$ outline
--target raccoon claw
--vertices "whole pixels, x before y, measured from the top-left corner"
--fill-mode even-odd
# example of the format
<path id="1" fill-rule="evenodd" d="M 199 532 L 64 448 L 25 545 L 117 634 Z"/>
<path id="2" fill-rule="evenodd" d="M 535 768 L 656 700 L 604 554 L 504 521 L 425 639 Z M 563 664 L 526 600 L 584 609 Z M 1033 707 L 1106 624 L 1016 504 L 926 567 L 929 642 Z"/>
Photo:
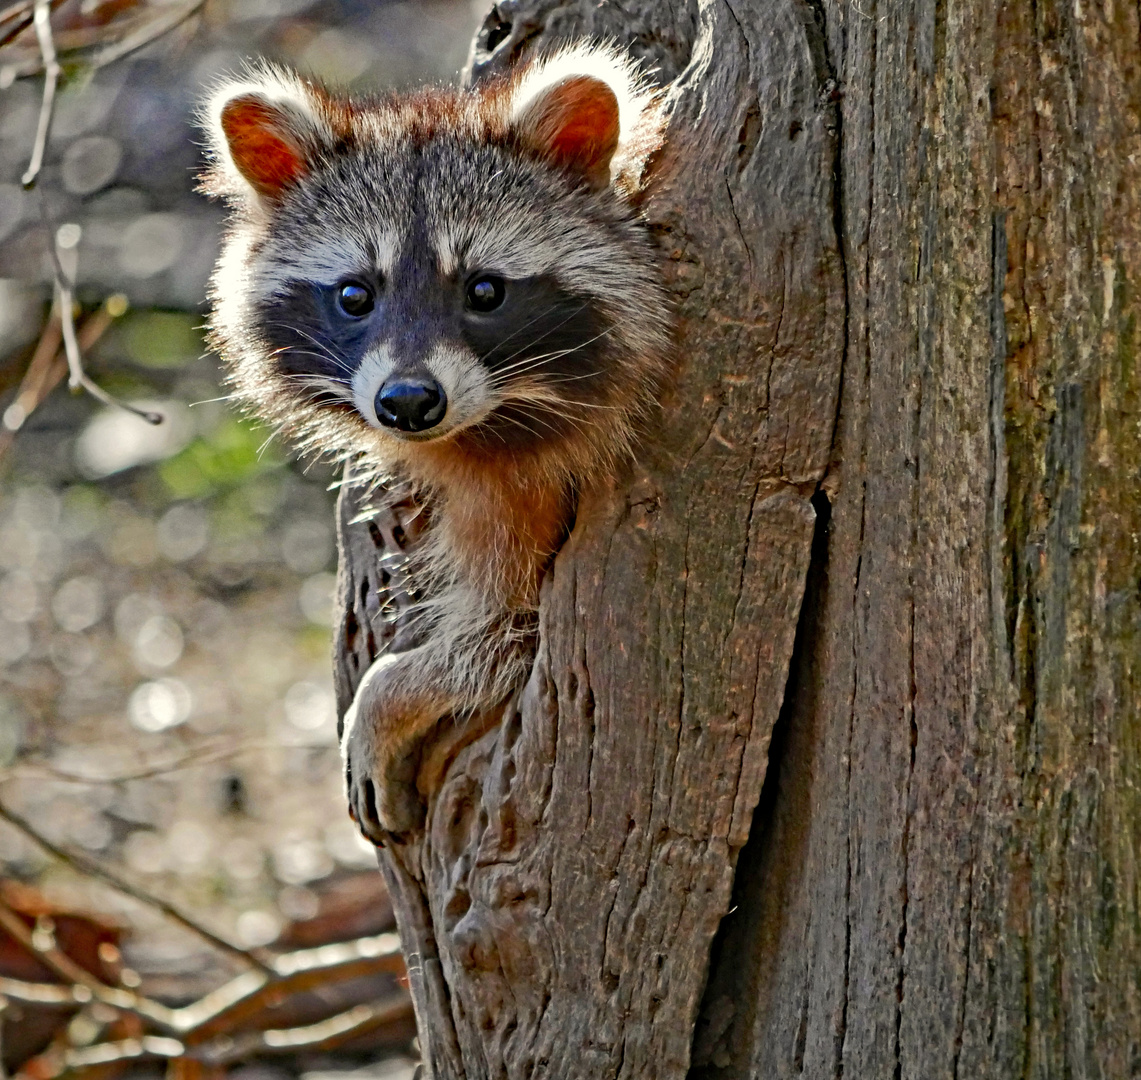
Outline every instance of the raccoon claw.
<path id="1" fill-rule="evenodd" d="M 366 778 L 359 784 L 354 786 L 351 773 L 346 771 L 346 781 L 349 816 L 356 825 L 364 838 L 378 847 L 384 846 L 385 838 L 384 827 L 380 822 L 375 793 L 375 785 L 371 779 Z"/>
<path id="2" fill-rule="evenodd" d="M 346 767 L 346 784 L 350 816 L 364 837 L 379 848 L 393 835 L 413 831 L 423 823 L 425 810 L 416 786 L 416 766 L 413 757 L 393 758 L 384 771 L 370 770 L 354 775 L 352 748 L 348 749 Z"/>

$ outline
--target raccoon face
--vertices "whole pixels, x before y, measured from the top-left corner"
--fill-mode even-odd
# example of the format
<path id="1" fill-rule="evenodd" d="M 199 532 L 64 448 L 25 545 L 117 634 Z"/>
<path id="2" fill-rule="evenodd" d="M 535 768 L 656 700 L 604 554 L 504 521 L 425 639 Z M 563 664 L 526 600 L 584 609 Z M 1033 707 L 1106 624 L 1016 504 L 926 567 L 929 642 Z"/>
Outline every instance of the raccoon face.
<path id="1" fill-rule="evenodd" d="M 514 448 L 574 426 L 577 417 L 605 405 L 616 360 L 609 339 L 615 322 L 588 267 L 571 274 L 557 232 L 540 227 L 545 204 L 566 193 L 544 191 L 543 177 L 517 167 L 493 150 L 457 155 L 453 146 L 411 150 L 400 168 L 390 158 L 362 156 L 345 164 L 338 178 L 318 179 L 284 211 L 297 218 L 286 245 L 269 242 L 261 255 L 268 279 L 286 275 L 256 307 L 254 319 L 276 372 L 316 406 L 344 410 L 386 437 L 413 443 L 469 433 Z M 337 264 L 312 276 L 296 239 L 310 232 L 303 224 L 330 200 L 325 183 L 336 184 L 342 206 L 357 225 L 340 243 Z M 465 187 L 440 198 L 448 158 L 467 173 Z M 607 227 L 583 219 L 571 233 L 593 233 L 593 249 L 605 246 Z M 480 210 L 499 203 L 526 207 L 516 223 Z M 344 170 L 356 176 L 355 186 L 345 189 Z M 567 208 L 562 208 L 560 230 L 567 231 Z"/>
<path id="2" fill-rule="evenodd" d="M 302 432 L 318 432 L 315 414 L 341 418 L 332 425 L 321 421 L 319 439 L 335 435 L 347 451 L 355 428 L 364 444 L 415 445 L 449 438 L 512 451 L 586 430 L 605 413 L 627 409 L 632 384 L 648 381 L 631 358 L 663 351 L 662 298 L 646 237 L 610 178 L 623 135 L 623 108 L 637 120 L 650 98 L 621 57 L 586 50 L 557 57 L 497 87 L 466 94 L 440 90 L 359 107 L 281 72 L 261 71 L 252 82 L 222 88 L 211 112 L 216 167 L 206 186 L 235 200 L 238 220 L 215 278 L 215 333 L 241 393 L 263 412 Z M 610 66 L 609 80 L 577 71 L 586 62 Z"/>

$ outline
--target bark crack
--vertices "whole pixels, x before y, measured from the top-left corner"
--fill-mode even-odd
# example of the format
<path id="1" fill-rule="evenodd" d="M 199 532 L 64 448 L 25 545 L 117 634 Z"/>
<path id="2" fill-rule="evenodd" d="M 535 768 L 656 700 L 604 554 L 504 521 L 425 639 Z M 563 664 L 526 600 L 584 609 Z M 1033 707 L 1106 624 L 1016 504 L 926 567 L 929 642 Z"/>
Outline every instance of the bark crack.
<path id="1" fill-rule="evenodd" d="M 751 286 L 754 281 L 754 256 L 750 245 L 747 239 L 735 206 L 731 185 L 727 176 L 724 182 L 730 210 L 734 220 L 740 240 L 747 254 L 749 269 L 749 282 Z"/>
<path id="2" fill-rule="evenodd" d="M 727 625 L 726 632 L 723 638 L 723 643 L 727 643 L 737 622 L 737 618 L 745 588 L 745 578 L 748 565 L 755 511 L 760 490 L 759 482 L 754 488 L 745 525 L 745 532 L 744 549 L 741 556 L 736 594 L 732 616 Z M 750 712 L 750 730 L 751 726 L 751 710 Z"/>
<path id="3" fill-rule="evenodd" d="M 855 722 L 855 704 L 859 681 L 856 629 L 858 622 L 859 588 L 862 568 L 862 553 L 858 557 L 853 582 L 852 621 L 853 625 L 852 652 L 853 675 L 845 756 L 845 805 L 848 809 L 849 817 L 846 830 L 844 902 L 844 953 L 841 1002 L 835 1041 L 833 1071 L 838 1080 L 844 1076 L 844 1046 L 846 1034 L 850 981 L 851 946 L 852 854 L 851 789 L 853 739 Z M 860 535 L 856 551 L 862 550 L 865 526 L 866 493 L 862 493 Z"/>
<path id="4" fill-rule="evenodd" d="M 852 684 L 845 756 L 845 794 L 844 805 L 848 807 L 849 816 L 846 832 L 844 903 L 844 949 L 842 998 L 835 1041 L 834 1074 L 838 1079 L 844 1076 L 844 1056 L 849 998 L 851 951 L 852 849 L 851 790 L 853 741 L 856 718 L 856 698 L 859 687 L 858 646 L 856 640 L 859 622 L 859 599 L 862 570 L 862 551 L 866 527 L 866 483 L 861 486 L 860 527 L 856 549 L 858 553 L 853 582 L 852 605 Z"/>
<path id="5" fill-rule="evenodd" d="M 974 851 L 972 850 L 970 863 L 968 865 L 968 880 L 967 884 L 968 894 L 964 949 L 965 970 L 962 989 L 957 1007 L 956 1026 L 952 1064 L 952 1080 L 958 1080 L 960 1060 L 963 1042 L 970 975 L 970 956 L 973 925 L 973 903 Z"/>
<path id="6" fill-rule="evenodd" d="M 902 879 L 901 884 L 901 919 L 897 945 L 898 963 L 896 986 L 896 1009 L 894 1031 L 894 1078 L 898 1080 L 902 1075 L 901 1032 L 906 970 L 906 951 L 908 927 L 910 834 L 912 817 L 911 794 L 915 768 L 918 731 L 915 708 L 916 696 L 915 647 L 915 606 L 913 597 L 909 606 L 909 665 L 910 689 L 908 706 L 909 734 L 909 763 L 904 792 L 905 813 L 901 845 Z"/>

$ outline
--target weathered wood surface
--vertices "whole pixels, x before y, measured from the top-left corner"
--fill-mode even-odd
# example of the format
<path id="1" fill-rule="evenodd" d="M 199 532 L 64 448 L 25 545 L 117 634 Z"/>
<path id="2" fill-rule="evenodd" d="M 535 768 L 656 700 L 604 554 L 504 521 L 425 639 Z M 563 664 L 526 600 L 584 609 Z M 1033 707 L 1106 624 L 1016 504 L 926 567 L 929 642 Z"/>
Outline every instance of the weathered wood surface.
<path id="1" fill-rule="evenodd" d="M 1002 6 L 988 0 L 507 1 L 487 21 L 472 67 L 477 78 L 551 41 L 585 32 L 616 37 L 658 68 L 674 108 L 670 151 L 650 210 L 680 314 L 680 377 L 635 471 L 612 491 L 590 493 L 544 591 L 541 652 L 529 685 L 507 717 L 455 757 L 422 840 L 383 859 L 409 949 L 425 1054 L 436 1077 L 964 1078 L 1141 1077 L 1141 372 L 1137 366 L 1141 228 L 1141 30 L 1136 6 L 1069 0 Z M 352 595 L 375 553 L 355 526 L 345 532 Z"/>
<path id="2" fill-rule="evenodd" d="M 591 32 L 631 43 L 669 87 L 672 133 L 648 214 L 661 247 L 664 276 L 677 297 L 680 346 L 678 380 L 634 468 L 611 489 L 585 493 L 574 530 L 543 587 L 540 651 L 528 686 L 488 733 L 457 753 L 430 804 L 425 834 L 381 856 L 408 954 L 424 1054 L 432 1077 L 684 1077 L 713 938 L 730 901 L 735 858 L 745 842 L 765 774 L 769 738 L 781 705 L 816 521 L 810 499 L 830 460 L 841 374 L 844 285 L 834 226 L 835 103 L 823 60 L 823 38 L 807 5 L 786 0 L 746 17 L 722 3 L 646 5 L 640 20 L 609 4 L 500 4 L 475 57 L 477 78 L 559 38 Z M 367 627 L 384 531 L 352 524 L 351 494 L 342 511 L 343 597 L 359 627 Z M 340 645 L 342 704 L 368 660 L 366 632 Z"/>
<path id="3" fill-rule="evenodd" d="M 798 660 L 764 800 L 734 888 L 738 913 L 725 921 L 694 1052 L 700 1077 L 1107 1078 L 1141 1076 L 1141 899 L 1137 857 L 1141 847 L 1141 378 L 1138 367 L 1141 57 L 1136 6 L 1047 1 L 1029 5 L 864 0 L 823 6 L 823 20 L 842 95 L 840 188 L 850 318 L 827 550 L 813 576 Z"/>

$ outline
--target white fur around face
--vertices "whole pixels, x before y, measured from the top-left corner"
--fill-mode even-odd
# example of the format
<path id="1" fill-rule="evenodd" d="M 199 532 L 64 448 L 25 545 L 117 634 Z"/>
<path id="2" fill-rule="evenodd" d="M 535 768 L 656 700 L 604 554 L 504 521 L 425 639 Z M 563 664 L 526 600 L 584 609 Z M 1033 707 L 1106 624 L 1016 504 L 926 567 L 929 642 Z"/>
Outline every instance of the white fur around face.
<path id="1" fill-rule="evenodd" d="M 359 413 L 371 426 L 381 430 L 387 430 L 378 420 L 375 409 L 375 397 L 393 371 L 395 361 L 390 349 L 386 346 L 381 346 L 370 351 L 364 356 L 351 381 L 351 388 L 354 405 Z"/>
<path id="2" fill-rule="evenodd" d="M 268 251 L 258 259 L 252 284 L 255 295 L 264 300 L 280 294 L 299 278 L 299 268 L 304 268 L 304 280 L 330 288 L 375 270 L 386 277 L 391 274 L 397 258 L 399 239 L 394 230 L 378 230 L 369 235 L 344 231 L 296 244 L 280 240 Z"/>
<path id="3" fill-rule="evenodd" d="M 411 433 L 394 430 L 380 423 L 375 412 L 375 398 L 380 389 L 396 370 L 396 359 L 388 346 L 382 344 L 366 354 L 352 379 L 351 392 L 354 406 L 369 425 L 403 442 L 422 442 L 446 436 L 485 417 L 496 403 L 494 391 L 487 371 L 470 351 L 459 346 L 438 344 L 424 362 L 424 368 L 443 388 L 447 401 L 446 413 L 439 424 L 425 431 Z"/>

